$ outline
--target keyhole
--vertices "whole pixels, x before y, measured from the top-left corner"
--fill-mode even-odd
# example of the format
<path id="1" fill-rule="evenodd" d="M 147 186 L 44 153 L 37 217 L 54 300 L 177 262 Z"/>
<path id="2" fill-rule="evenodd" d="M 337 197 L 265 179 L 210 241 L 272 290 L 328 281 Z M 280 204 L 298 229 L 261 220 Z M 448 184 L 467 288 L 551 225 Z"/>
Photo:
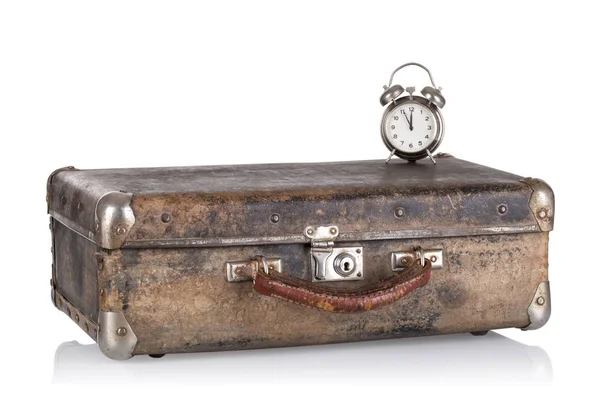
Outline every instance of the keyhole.
<path id="1" fill-rule="evenodd" d="M 350 263 L 346 261 L 346 263 L 345 261 L 343 265 L 344 271 L 348 272 L 349 270 L 350 272 Z"/>

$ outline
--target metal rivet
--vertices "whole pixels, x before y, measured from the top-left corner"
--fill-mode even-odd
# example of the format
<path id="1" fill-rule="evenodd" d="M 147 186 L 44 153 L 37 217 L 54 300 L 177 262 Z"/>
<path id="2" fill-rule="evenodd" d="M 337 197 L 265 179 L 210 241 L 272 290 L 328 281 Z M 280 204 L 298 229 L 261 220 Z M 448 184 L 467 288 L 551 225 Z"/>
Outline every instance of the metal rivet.
<path id="1" fill-rule="evenodd" d="M 400 207 L 399 207 L 395 209 L 394 213 L 395 217 L 400 218 L 405 214 L 405 212 L 404 208 Z"/>
<path id="2" fill-rule="evenodd" d="M 116 230 L 117 234 L 120 235 L 124 235 L 126 233 L 126 229 L 122 226 L 118 226 Z"/>
<path id="3" fill-rule="evenodd" d="M 58 307 L 62 307 L 62 301 L 60 297 L 59 298 L 58 297 L 56 301 L 57 303 Z"/>
<path id="4" fill-rule="evenodd" d="M 314 233 L 313 229 L 308 229 L 307 232 L 308 235 L 312 235 Z"/>
<path id="5" fill-rule="evenodd" d="M 78 314 L 75 314 L 74 318 L 76 322 L 79 322 L 80 318 Z"/>
<path id="6" fill-rule="evenodd" d="M 104 288 L 101 288 L 99 291 L 100 295 L 104 294 L 105 291 Z"/>
<path id="7" fill-rule="evenodd" d="M 116 331 L 117 335 L 120 336 L 125 336 L 127 333 L 127 329 L 123 327 L 119 327 Z"/>
<path id="8" fill-rule="evenodd" d="M 547 217 L 547 213 L 546 210 L 543 209 L 538 212 L 538 214 L 539 218 L 543 219 Z"/>
<path id="9" fill-rule="evenodd" d="M 96 232 L 98 232 L 100 228 L 100 225 L 98 221 L 96 221 L 95 224 L 95 228 L 94 228 Z"/>
<path id="10" fill-rule="evenodd" d="M 360 273 L 359 271 L 356 275 L 357 277 L 361 277 L 362 275 L 361 271 Z"/>
<path id="11" fill-rule="evenodd" d="M 85 321 L 84 326 L 86 332 L 89 331 L 89 327 L 87 321 L 86 323 Z"/>
<path id="12" fill-rule="evenodd" d="M 280 217 L 279 214 L 275 213 L 270 216 L 270 221 L 273 223 L 278 223 L 280 221 Z"/>
<path id="13" fill-rule="evenodd" d="M 71 315 L 71 311 L 69 307 L 66 307 L 65 311 L 70 318 Z"/>
<path id="14" fill-rule="evenodd" d="M 84 210 L 84 206 L 83 203 L 80 202 L 79 204 L 78 202 L 77 209 L 80 213 L 81 212 Z"/>
<path id="15" fill-rule="evenodd" d="M 61 196 L 60 200 L 62 205 L 65 205 L 67 203 L 67 199 L 66 196 Z"/>
<path id="16" fill-rule="evenodd" d="M 337 233 L 337 229 L 335 228 L 331 228 L 330 231 L 330 233 L 335 235 Z"/>
<path id="17" fill-rule="evenodd" d="M 437 261 L 437 257 L 435 256 L 431 256 L 431 262 L 433 263 Z"/>
<path id="18" fill-rule="evenodd" d="M 97 336 L 97 330 L 95 329 L 93 329 L 92 334 L 94 338 Z"/>
<path id="19" fill-rule="evenodd" d="M 167 223 L 171 221 L 171 215 L 167 213 L 163 213 L 161 216 L 161 220 L 163 223 Z"/>
<path id="20" fill-rule="evenodd" d="M 536 299 L 536 303 L 539 305 L 543 305 L 545 304 L 545 300 L 544 297 L 541 296 Z"/>
<path id="21" fill-rule="evenodd" d="M 507 211 L 507 206 L 503 204 L 502 204 L 498 206 L 498 212 L 501 214 L 505 214 Z"/>
<path id="22" fill-rule="evenodd" d="M 357 249 L 356 252 L 356 253 L 360 254 L 361 253 L 361 249 Z"/>
<path id="23" fill-rule="evenodd" d="M 408 258 L 405 257 L 401 259 L 401 263 L 403 264 L 407 264 L 408 262 Z"/>

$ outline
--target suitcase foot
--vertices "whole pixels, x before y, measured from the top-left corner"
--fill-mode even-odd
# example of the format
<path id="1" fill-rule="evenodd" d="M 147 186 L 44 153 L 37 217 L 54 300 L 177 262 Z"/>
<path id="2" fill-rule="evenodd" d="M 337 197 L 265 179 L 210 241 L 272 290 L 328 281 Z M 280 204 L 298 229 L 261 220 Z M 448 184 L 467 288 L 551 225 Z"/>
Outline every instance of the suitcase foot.
<path id="1" fill-rule="evenodd" d="M 485 331 L 481 331 L 469 332 L 473 335 L 476 336 L 482 336 L 486 335 L 489 331 L 490 330 L 486 330 Z"/>
<path id="2" fill-rule="evenodd" d="M 154 358 L 161 358 L 165 356 L 165 354 L 148 354 L 149 357 Z"/>

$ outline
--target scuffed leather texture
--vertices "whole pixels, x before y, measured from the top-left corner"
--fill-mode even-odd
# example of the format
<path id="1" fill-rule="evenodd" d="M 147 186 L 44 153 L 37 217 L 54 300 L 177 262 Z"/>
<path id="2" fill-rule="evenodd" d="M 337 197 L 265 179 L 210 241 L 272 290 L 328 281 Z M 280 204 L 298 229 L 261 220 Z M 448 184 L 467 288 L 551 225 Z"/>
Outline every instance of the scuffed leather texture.
<path id="1" fill-rule="evenodd" d="M 378 283 L 353 291 L 328 287 L 318 283 L 314 283 L 272 270 L 267 274 L 261 267 L 255 268 L 254 288 L 258 293 L 324 311 L 340 313 L 350 313 L 363 312 L 380 308 L 396 301 L 429 282 L 431 271 L 431 261 L 425 258 L 425 265 L 421 265 L 418 259 L 410 266 L 402 271 Z"/>

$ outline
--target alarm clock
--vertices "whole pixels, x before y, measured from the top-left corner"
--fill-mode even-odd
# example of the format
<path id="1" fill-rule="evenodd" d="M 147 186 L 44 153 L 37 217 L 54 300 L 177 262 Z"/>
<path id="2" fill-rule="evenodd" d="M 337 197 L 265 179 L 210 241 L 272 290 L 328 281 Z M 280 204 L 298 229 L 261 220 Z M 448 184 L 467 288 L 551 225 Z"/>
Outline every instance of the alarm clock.
<path id="1" fill-rule="evenodd" d="M 435 164 L 433 153 L 440 145 L 444 135 L 444 121 L 440 110 L 445 106 L 445 100 L 441 92 L 441 87 L 436 87 L 432 74 L 428 69 L 419 63 L 412 62 L 401 65 L 392 72 L 388 85 L 384 87 L 384 91 L 380 98 L 380 103 L 386 108 L 381 121 L 381 136 L 386 146 L 391 152 L 386 162 L 389 162 L 394 155 L 402 159 L 413 162 L 428 157 Z M 406 90 L 399 84 L 392 85 L 395 74 L 400 70 L 409 66 L 418 66 L 428 73 L 432 86 L 426 86 L 421 91 L 422 96 L 414 95 L 415 87 L 407 87 Z M 407 95 L 402 96 L 406 91 Z"/>

